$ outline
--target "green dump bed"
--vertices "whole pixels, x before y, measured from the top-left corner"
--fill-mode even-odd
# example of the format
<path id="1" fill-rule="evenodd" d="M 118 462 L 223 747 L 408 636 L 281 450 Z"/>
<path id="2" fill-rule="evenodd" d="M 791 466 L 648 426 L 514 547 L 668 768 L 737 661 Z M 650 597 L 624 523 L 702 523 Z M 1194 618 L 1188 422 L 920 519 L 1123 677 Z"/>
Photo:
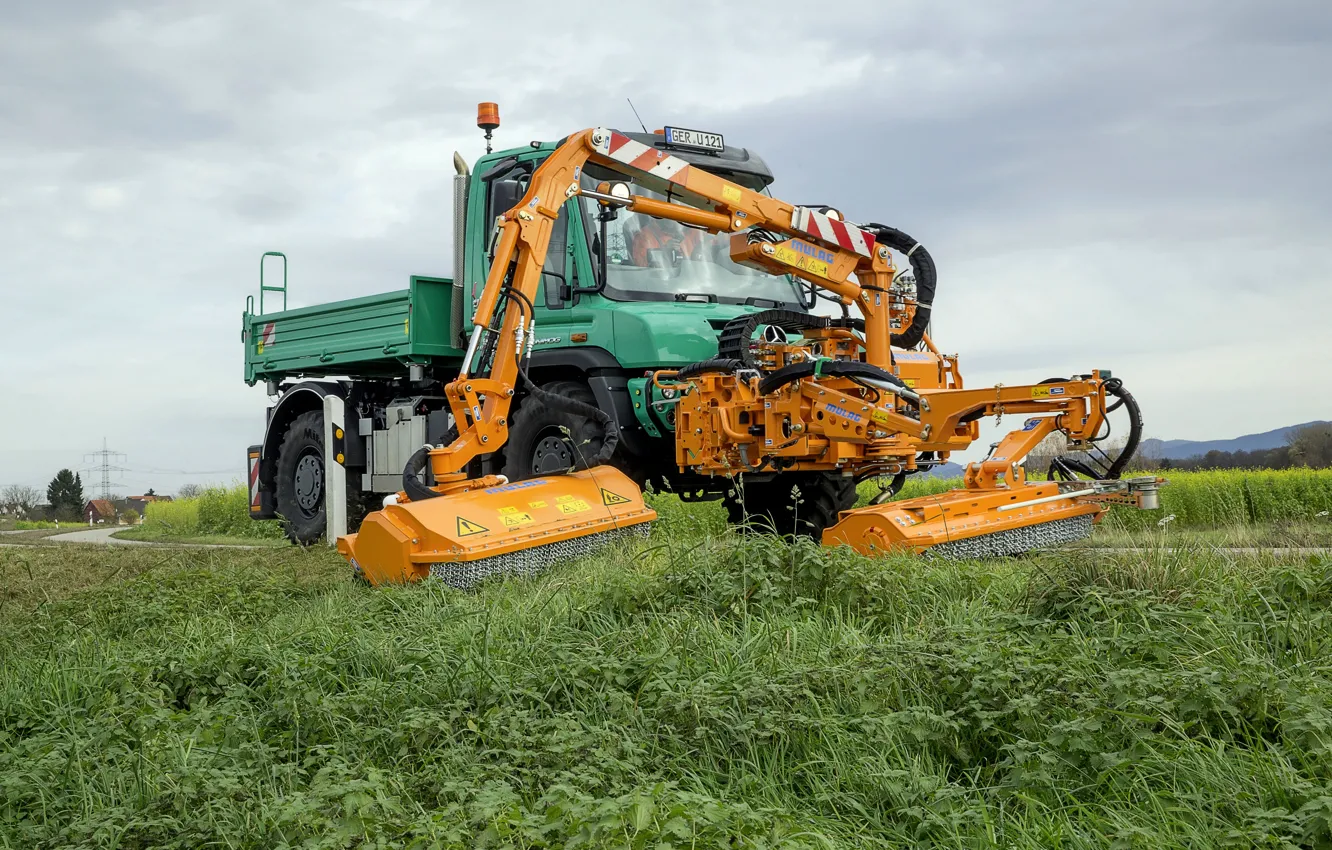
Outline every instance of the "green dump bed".
<path id="1" fill-rule="evenodd" d="M 305 376 L 349 375 L 359 377 L 405 375 L 408 364 L 460 364 L 463 352 L 448 341 L 454 288 L 450 279 L 412 276 L 408 289 L 325 304 L 264 314 L 251 314 L 252 302 L 244 314 L 242 337 L 245 349 L 245 379 L 247 383 Z"/>

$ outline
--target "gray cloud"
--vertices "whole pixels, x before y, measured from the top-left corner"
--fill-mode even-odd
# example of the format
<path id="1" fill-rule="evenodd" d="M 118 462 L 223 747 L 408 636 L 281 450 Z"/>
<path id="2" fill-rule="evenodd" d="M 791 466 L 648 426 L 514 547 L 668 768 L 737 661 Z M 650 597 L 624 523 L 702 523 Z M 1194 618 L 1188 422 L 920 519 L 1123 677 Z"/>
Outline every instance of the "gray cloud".
<path id="1" fill-rule="evenodd" d="M 1322 317 L 1332 312 L 1332 262 L 1326 255 L 1332 148 L 1332 17 L 1321 0 L 1264 3 L 1184 1 L 1083 4 L 1022 0 L 1004 3 L 846 2 L 811 16 L 808 4 L 683 4 L 632 11 L 594 27 L 588 15 L 534 1 L 493 6 L 415 1 L 326 3 L 86 2 L 10 4 L 0 13 L 0 304 L 4 316 L 0 479 L 42 483 L 107 438 L 139 470 L 193 470 L 221 480 L 262 426 L 263 393 L 240 382 L 239 315 L 264 249 L 291 255 L 293 305 L 399 288 L 411 273 L 448 274 L 450 154 L 479 154 L 473 104 L 498 99 L 503 112 L 502 145 L 560 136 L 585 125 L 634 123 L 623 98 L 630 95 L 648 122 L 708 126 L 761 151 L 778 173 L 777 194 L 792 201 L 836 203 L 854 218 L 891 222 L 927 242 L 943 270 L 935 336 L 961 357 L 971 383 L 1024 380 L 1106 366 L 1129 378 L 1156 436 L 1211 438 L 1328 416 L 1330 345 Z M 125 479 L 128 488 L 170 490 L 190 476 L 141 472 Z M 1241 405 L 1235 387 L 1261 390 Z"/>

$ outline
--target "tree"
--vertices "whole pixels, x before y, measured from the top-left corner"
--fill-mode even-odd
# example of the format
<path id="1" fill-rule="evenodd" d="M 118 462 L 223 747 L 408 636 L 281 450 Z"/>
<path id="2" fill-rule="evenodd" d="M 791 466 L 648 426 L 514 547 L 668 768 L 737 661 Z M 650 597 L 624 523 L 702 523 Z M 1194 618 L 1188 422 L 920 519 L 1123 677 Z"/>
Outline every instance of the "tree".
<path id="1" fill-rule="evenodd" d="M 6 486 L 0 494 L 0 511 L 22 517 L 30 514 L 33 509 L 39 504 L 41 496 L 39 489 L 27 485 L 14 484 Z"/>
<path id="2" fill-rule="evenodd" d="M 1048 470 L 1054 458 L 1068 452 L 1068 440 L 1062 432 L 1047 435 L 1024 459 L 1024 466 L 1028 474 L 1035 475 L 1044 475 Z"/>
<path id="3" fill-rule="evenodd" d="M 84 504 L 84 498 L 80 475 L 68 469 L 61 469 L 47 487 L 47 499 L 57 517 L 62 519 L 73 520 L 80 518 Z"/>
<path id="4" fill-rule="evenodd" d="M 140 518 L 138 513 L 132 509 L 127 509 L 120 514 L 120 519 L 128 525 L 133 525 L 137 524 Z"/>
<path id="5" fill-rule="evenodd" d="M 145 493 L 145 495 L 150 496 L 156 496 L 155 492 L 153 488 L 149 488 Z"/>
<path id="6" fill-rule="evenodd" d="M 1291 431 L 1287 436 L 1290 458 L 1293 464 L 1314 468 L 1323 468 L 1332 466 L 1332 423 L 1316 423 Z"/>
<path id="7" fill-rule="evenodd" d="M 178 489 L 177 498 L 182 499 L 188 499 L 197 498 L 203 491 L 202 485 L 192 483 L 188 483 L 183 485 Z"/>

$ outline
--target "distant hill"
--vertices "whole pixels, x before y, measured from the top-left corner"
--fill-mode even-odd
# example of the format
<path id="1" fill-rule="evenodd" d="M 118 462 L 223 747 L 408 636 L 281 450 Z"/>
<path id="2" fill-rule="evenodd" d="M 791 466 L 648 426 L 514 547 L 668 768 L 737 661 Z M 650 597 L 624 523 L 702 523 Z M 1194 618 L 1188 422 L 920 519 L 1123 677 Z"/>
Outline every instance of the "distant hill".
<path id="1" fill-rule="evenodd" d="M 1213 450 L 1228 452 L 1267 450 L 1286 445 L 1286 436 L 1289 432 L 1309 425 L 1324 424 L 1321 420 L 1281 428 L 1256 434 L 1250 434 L 1230 439 L 1203 441 L 1144 439 L 1138 451 L 1139 456 L 1180 460 L 1202 455 Z"/>

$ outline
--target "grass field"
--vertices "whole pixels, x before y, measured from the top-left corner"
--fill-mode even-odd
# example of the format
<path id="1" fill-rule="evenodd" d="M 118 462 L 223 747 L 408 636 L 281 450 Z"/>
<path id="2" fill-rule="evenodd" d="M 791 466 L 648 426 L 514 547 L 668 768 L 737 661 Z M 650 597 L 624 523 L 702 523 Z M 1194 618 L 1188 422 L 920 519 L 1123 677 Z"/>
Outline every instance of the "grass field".
<path id="1" fill-rule="evenodd" d="M 17 529 L 7 530 L 0 538 L 0 543 L 34 543 L 46 540 L 64 534 L 77 531 L 87 530 L 88 526 L 77 523 L 61 523 L 59 529 L 54 526 L 31 529 Z"/>
<path id="2" fill-rule="evenodd" d="M 1081 551 L 981 564 L 932 564 L 912 557 L 871 561 L 844 552 L 718 533 L 712 516 L 659 498 L 663 515 L 651 540 L 538 578 L 459 593 L 432 586 L 369 591 L 350 582 L 345 565 L 326 549 L 182 550 L 48 546 L 0 550 L 0 846 L 7 847 L 1018 847 L 1318 847 L 1332 842 L 1332 560 L 1226 556 L 1201 550 L 1119 555 Z"/>
<path id="3" fill-rule="evenodd" d="M 150 525 L 141 525 L 116 532 L 114 536 L 119 538 L 139 541 L 172 544 L 256 546 L 266 548 L 280 548 L 292 545 L 285 537 L 275 538 L 265 536 L 255 537 L 232 534 L 203 534 L 175 533 L 174 530 Z"/>

